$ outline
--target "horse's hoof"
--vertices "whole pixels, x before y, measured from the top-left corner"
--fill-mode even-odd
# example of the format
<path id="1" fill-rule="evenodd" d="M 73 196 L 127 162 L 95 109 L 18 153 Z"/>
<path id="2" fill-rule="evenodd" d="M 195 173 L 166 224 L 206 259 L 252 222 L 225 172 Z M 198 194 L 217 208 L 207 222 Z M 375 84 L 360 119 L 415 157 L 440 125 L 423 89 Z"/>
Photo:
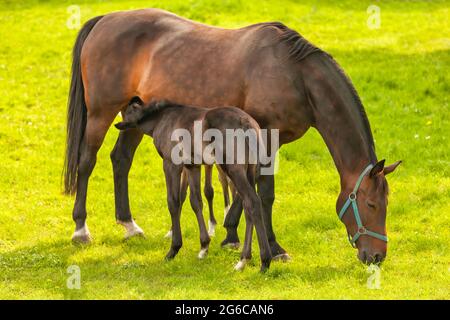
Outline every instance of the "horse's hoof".
<path id="1" fill-rule="evenodd" d="M 123 226 L 126 230 L 125 239 L 130 239 L 130 238 L 139 236 L 140 237 L 145 237 L 144 231 L 133 221 L 135 220 L 132 220 L 128 222 L 117 221 L 117 223 Z"/>
<path id="2" fill-rule="evenodd" d="M 169 239 L 171 239 L 173 234 L 172 230 L 169 230 L 164 237 L 164 238 Z"/>
<path id="3" fill-rule="evenodd" d="M 170 250 L 165 257 L 165 260 L 168 261 L 173 260 L 177 254 L 178 253 L 173 250 Z"/>
<path id="4" fill-rule="evenodd" d="M 211 222 L 210 220 L 209 223 L 208 235 L 211 237 L 215 235 L 215 230 L 216 224 Z"/>
<path id="5" fill-rule="evenodd" d="M 208 248 L 202 248 L 198 254 L 198 259 L 199 259 L 203 260 L 202 259 L 206 258 L 206 257 L 208 253 Z"/>
<path id="6" fill-rule="evenodd" d="M 243 271 L 246 265 L 247 261 L 247 259 L 242 259 L 235 265 L 234 270 L 237 271 Z"/>
<path id="7" fill-rule="evenodd" d="M 87 227 L 87 225 L 84 226 L 84 227 L 80 229 L 75 231 L 72 237 L 72 242 L 75 244 L 89 244 L 92 240 L 92 238 L 89 231 Z"/>
<path id="8" fill-rule="evenodd" d="M 229 242 L 225 243 L 222 243 L 222 248 L 226 249 L 230 249 L 235 250 L 239 249 L 240 245 L 240 243 L 238 242 Z"/>
<path id="9" fill-rule="evenodd" d="M 284 253 L 283 254 L 279 254 L 273 257 L 272 259 L 273 261 L 277 261 L 288 262 L 292 260 L 292 258 L 288 255 L 290 254 Z"/>

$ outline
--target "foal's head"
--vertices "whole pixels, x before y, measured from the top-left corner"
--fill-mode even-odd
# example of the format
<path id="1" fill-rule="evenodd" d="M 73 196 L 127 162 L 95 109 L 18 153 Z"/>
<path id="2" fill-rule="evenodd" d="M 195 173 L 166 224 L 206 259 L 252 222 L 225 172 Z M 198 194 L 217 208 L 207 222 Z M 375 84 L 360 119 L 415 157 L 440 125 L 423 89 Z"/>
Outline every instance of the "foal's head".
<path id="1" fill-rule="evenodd" d="M 401 162 L 401 160 L 387 167 L 384 166 L 384 159 L 372 166 L 367 168 L 367 172 L 361 172 L 359 185 L 354 192 L 354 188 L 358 183 L 353 184 L 341 192 L 337 202 L 337 210 L 338 214 L 342 214 L 341 218 L 345 225 L 351 242 L 358 250 L 358 258 L 363 262 L 368 264 L 373 263 L 379 263 L 383 261 L 386 255 L 387 249 L 386 218 L 386 212 L 388 200 L 388 184 L 385 176 L 394 171 Z M 348 204 L 347 210 L 345 204 Z M 355 204 L 356 206 L 356 215 L 355 212 Z"/>
<path id="2" fill-rule="evenodd" d="M 123 130 L 131 128 L 136 128 L 139 120 L 141 120 L 145 115 L 147 109 L 151 106 L 145 106 L 143 101 L 137 96 L 131 99 L 124 113 L 122 113 L 123 121 L 114 125 L 118 129 Z"/>

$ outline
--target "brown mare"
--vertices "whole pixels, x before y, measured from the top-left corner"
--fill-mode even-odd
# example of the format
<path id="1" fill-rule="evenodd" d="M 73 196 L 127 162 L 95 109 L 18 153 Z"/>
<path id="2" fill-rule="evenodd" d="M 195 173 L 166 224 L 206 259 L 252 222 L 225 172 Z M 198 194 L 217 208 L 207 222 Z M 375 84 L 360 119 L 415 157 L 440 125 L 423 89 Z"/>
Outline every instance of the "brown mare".
<path id="1" fill-rule="evenodd" d="M 337 212 L 344 205 L 362 171 L 370 164 L 375 165 L 370 174 L 363 177 L 356 201 L 365 227 L 381 234 L 386 234 L 387 183 L 384 175 L 393 171 L 398 163 L 384 168 L 384 161 L 378 162 L 369 123 L 361 102 L 351 82 L 331 56 L 314 46 L 294 31 L 279 23 L 262 23 L 234 30 L 212 27 L 185 19 L 168 12 L 156 9 L 112 13 L 91 19 L 82 28 L 75 43 L 68 115 L 68 132 L 65 168 L 65 189 L 67 193 L 77 193 L 73 213 L 76 229 L 73 239 L 77 241 L 89 241 L 90 236 L 86 226 L 86 200 L 88 180 L 96 161 L 96 155 L 111 124 L 118 113 L 124 110 L 133 96 L 140 96 L 145 102 L 154 99 L 166 99 L 187 105 L 206 106 L 238 106 L 256 119 L 261 128 L 279 129 L 280 145 L 299 139 L 310 127 L 316 128 L 324 139 L 340 175 L 341 191 L 336 204 Z M 143 136 L 140 131 L 131 129 L 120 133 L 111 155 L 114 173 L 116 221 L 126 227 L 128 236 L 143 232 L 133 221 L 128 200 L 128 176 L 134 153 Z M 274 175 L 261 175 L 257 182 L 263 208 L 264 223 L 273 258 L 287 256 L 286 251 L 277 243 L 272 226 L 272 207 L 274 200 Z M 359 259 L 364 262 L 380 261 L 386 256 L 387 242 L 363 234 L 356 243 Z M 343 218 L 348 234 L 353 235 L 359 230 L 351 209 Z M 236 224 L 232 226 L 226 224 L 229 235 L 227 239 L 236 238 Z"/>

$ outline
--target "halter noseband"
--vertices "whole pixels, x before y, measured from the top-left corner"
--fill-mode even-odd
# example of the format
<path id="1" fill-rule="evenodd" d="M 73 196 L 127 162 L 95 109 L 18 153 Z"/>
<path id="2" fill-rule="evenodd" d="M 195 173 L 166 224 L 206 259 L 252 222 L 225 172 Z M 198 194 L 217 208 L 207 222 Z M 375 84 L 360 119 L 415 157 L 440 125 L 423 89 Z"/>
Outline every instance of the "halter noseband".
<path id="1" fill-rule="evenodd" d="M 356 200 L 357 198 L 357 192 L 364 177 L 373 168 L 373 164 L 369 164 L 360 175 L 357 181 L 353 190 L 349 195 L 346 201 L 339 214 L 339 218 L 342 220 L 343 217 L 351 203 L 353 209 L 354 215 L 358 228 L 357 232 L 352 236 L 348 235 L 350 243 L 352 247 L 356 247 L 356 242 L 361 235 L 367 235 L 379 239 L 383 241 L 388 242 L 387 236 L 379 233 L 368 230 L 363 225 L 360 217 L 358 208 Z"/>

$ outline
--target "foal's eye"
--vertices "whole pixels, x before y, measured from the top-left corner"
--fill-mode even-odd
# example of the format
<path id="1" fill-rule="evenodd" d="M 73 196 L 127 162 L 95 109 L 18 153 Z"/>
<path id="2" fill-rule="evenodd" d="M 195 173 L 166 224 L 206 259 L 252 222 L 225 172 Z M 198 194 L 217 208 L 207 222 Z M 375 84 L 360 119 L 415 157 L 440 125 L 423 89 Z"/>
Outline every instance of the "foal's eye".
<path id="1" fill-rule="evenodd" d="M 375 203 L 374 203 L 370 201 L 366 201 L 368 207 L 372 209 L 375 209 L 376 208 Z"/>

